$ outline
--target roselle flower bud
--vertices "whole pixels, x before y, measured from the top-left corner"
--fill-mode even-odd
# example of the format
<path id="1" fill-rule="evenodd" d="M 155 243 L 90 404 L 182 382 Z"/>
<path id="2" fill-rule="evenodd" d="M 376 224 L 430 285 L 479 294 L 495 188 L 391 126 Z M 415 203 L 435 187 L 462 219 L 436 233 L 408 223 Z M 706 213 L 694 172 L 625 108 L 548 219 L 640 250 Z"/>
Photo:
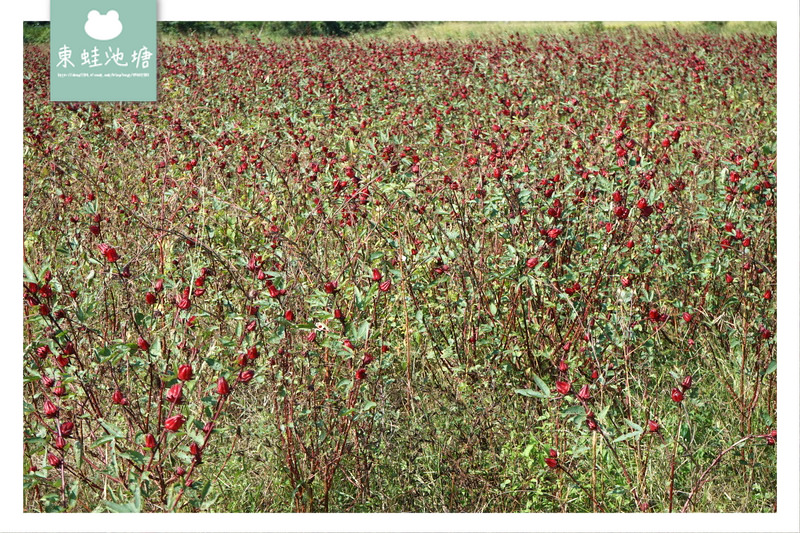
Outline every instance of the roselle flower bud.
<path id="1" fill-rule="evenodd" d="M 146 351 L 149 349 L 150 345 L 144 338 L 140 337 L 137 340 L 137 345 L 142 351 Z"/>
<path id="2" fill-rule="evenodd" d="M 176 383 L 169 389 L 166 395 L 166 399 L 171 403 L 180 403 L 183 397 L 182 392 L 182 383 Z"/>
<path id="3" fill-rule="evenodd" d="M 382 274 L 378 269 L 374 268 L 372 270 L 372 280 L 375 282 L 380 282 L 382 278 Z"/>
<path id="4" fill-rule="evenodd" d="M 255 372 L 251 369 L 249 369 L 239 373 L 237 380 L 242 383 L 246 383 L 250 381 L 254 376 Z"/>
<path id="5" fill-rule="evenodd" d="M 54 386 L 52 390 L 53 394 L 58 397 L 62 397 L 66 394 L 66 390 L 62 383 L 59 381 L 57 381 Z"/>
<path id="6" fill-rule="evenodd" d="M 188 381 L 192 379 L 193 375 L 193 370 L 190 364 L 179 365 L 177 376 L 179 380 L 184 381 Z"/>
<path id="7" fill-rule="evenodd" d="M 220 395 L 226 395 L 230 392 L 230 388 L 227 382 L 224 377 L 219 377 L 217 383 L 217 393 Z"/>
<path id="8" fill-rule="evenodd" d="M 68 438 L 72 435 L 74 428 L 74 423 L 70 421 L 64 421 L 60 426 L 60 431 L 61 435 Z"/>
<path id="9" fill-rule="evenodd" d="M 564 395 L 566 395 L 570 392 L 571 386 L 569 382 L 561 381 L 556 381 L 556 388 L 559 394 Z"/>
<path id="10" fill-rule="evenodd" d="M 66 446 L 66 440 L 61 436 L 56 436 L 53 442 L 54 449 L 55 448 L 61 450 Z"/>
<path id="11" fill-rule="evenodd" d="M 338 284 L 335 282 L 326 282 L 324 285 L 324 291 L 329 294 L 334 294 L 337 290 Z"/>
<path id="12" fill-rule="evenodd" d="M 112 395 L 112 402 L 115 404 L 126 405 L 127 403 L 121 391 L 117 389 Z"/>
<path id="13" fill-rule="evenodd" d="M 114 248 L 107 244 L 99 244 L 98 248 L 105 257 L 107 261 L 111 263 L 115 263 L 119 258 L 117 252 Z"/>
<path id="14" fill-rule="evenodd" d="M 671 397 L 674 402 L 679 403 L 684 399 L 684 396 L 682 392 L 677 388 L 673 388 L 671 392 Z"/>
<path id="15" fill-rule="evenodd" d="M 586 384 L 581 387 L 581 388 L 577 395 L 579 399 L 585 401 L 589 400 L 591 396 L 590 393 L 589 386 L 590 385 Z"/>
<path id="16" fill-rule="evenodd" d="M 166 430 L 171 432 L 175 432 L 179 431 L 185 422 L 185 417 L 180 414 L 168 418 L 165 420 L 164 425 Z"/>
<path id="17" fill-rule="evenodd" d="M 660 424 L 657 421 L 653 420 L 648 420 L 648 427 L 649 431 L 654 433 L 658 432 L 660 428 Z"/>
<path id="18" fill-rule="evenodd" d="M 692 377 L 691 375 L 687 375 L 684 379 L 681 385 L 682 390 L 685 391 L 691 388 L 692 384 Z"/>
<path id="19" fill-rule="evenodd" d="M 49 400 L 45 400 L 43 404 L 43 412 L 46 418 L 54 418 L 58 416 L 59 412 L 59 408 Z"/>
<path id="20" fill-rule="evenodd" d="M 52 453 L 48 453 L 47 458 L 48 463 L 53 467 L 56 468 L 60 467 L 62 464 L 62 459 Z"/>
<path id="21" fill-rule="evenodd" d="M 145 435 L 144 442 L 144 446 L 147 448 L 152 449 L 156 447 L 157 443 L 155 438 L 152 434 L 148 433 L 149 434 Z"/>

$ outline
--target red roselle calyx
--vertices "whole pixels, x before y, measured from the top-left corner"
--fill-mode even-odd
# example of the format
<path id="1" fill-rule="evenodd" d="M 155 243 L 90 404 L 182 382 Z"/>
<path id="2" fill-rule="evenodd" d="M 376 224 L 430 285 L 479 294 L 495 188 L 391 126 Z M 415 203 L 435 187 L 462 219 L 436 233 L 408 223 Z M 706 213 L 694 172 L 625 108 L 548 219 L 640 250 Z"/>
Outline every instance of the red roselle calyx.
<path id="1" fill-rule="evenodd" d="M 240 373 L 238 377 L 238 381 L 243 383 L 247 383 L 248 382 L 253 378 L 255 373 L 254 370 L 250 369 L 240 372 Z"/>
<path id="2" fill-rule="evenodd" d="M 587 384 L 583 385 L 578 393 L 578 398 L 584 401 L 585 401 L 589 400 L 591 396 L 590 394 L 589 385 Z"/>
<path id="3" fill-rule="evenodd" d="M 43 404 L 43 409 L 44 415 L 48 418 L 55 418 L 59 412 L 59 408 L 49 400 L 45 400 Z"/>
<path id="4" fill-rule="evenodd" d="M 48 453 L 47 458 L 48 463 L 53 467 L 56 468 L 60 467 L 62 464 L 62 459 L 55 455 L 51 453 Z"/>
<path id="5" fill-rule="evenodd" d="M 182 383 L 176 383 L 169 389 L 166 395 L 166 399 L 171 403 L 180 403 L 183 397 L 182 392 Z"/>
<path id="6" fill-rule="evenodd" d="M 373 267 L 372 274 L 372 281 L 377 282 L 381 281 L 382 277 L 383 277 L 381 272 L 377 269 Z"/>
<path id="7" fill-rule="evenodd" d="M 65 421 L 60 425 L 60 429 L 61 435 L 65 437 L 69 437 L 71 436 L 74 429 L 74 423 L 70 421 Z"/>
<path id="8" fill-rule="evenodd" d="M 660 425 L 657 421 L 653 420 L 648 420 L 648 427 L 649 431 L 654 433 L 659 431 L 660 427 Z"/>
<path id="9" fill-rule="evenodd" d="M 184 364 L 179 367 L 177 376 L 179 380 L 186 381 L 191 380 L 193 375 L 193 371 L 192 366 L 188 364 Z"/>
<path id="10" fill-rule="evenodd" d="M 554 469 L 558 467 L 558 459 L 557 461 L 558 454 L 555 449 L 550 449 L 547 458 L 545 458 L 545 463 L 549 468 Z"/>
<path id="11" fill-rule="evenodd" d="M 156 447 L 156 441 L 155 437 L 151 434 L 147 434 L 146 436 L 145 434 L 145 441 L 144 445 L 147 449 L 148 448 L 152 449 Z"/>
<path id="12" fill-rule="evenodd" d="M 119 258 L 117 252 L 114 248 L 107 244 L 99 244 L 98 248 L 105 257 L 107 261 L 111 263 L 115 263 Z"/>
<path id="13" fill-rule="evenodd" d="M 571 386 L 569 382 L 561 381 L 556 381 L 556 388 L 560 395 L 567 395 L 570 391 L 571 390 Z"/>
<path id="14" fill-rule="evenodd" d="M 217 393 L 220 395 L 226 395 L 230 392 L 230 388 L 227 382 L 224 377 L 219 377 L 217 383 Z"/>
<path id="15" fill-rule="evenodd" d="M 164 423 L 165 429 L 171 432 L 175 432 L 179 431 L 185 422 L 185 417 L 179 414 L 166 419 Z"/>
<path id="16" fill-rule="evenodd" d="M 123 405 L 127 405 L 127 401 L 124 397 L 121 391 L 117 389 L 112 395 L 112 401 L 114 404 Z"/>
<path id="17" fill-rule="evenodd" d="M 139 348 L 143 351 L 147 351 L 149 349 L 150 345 L 144 338 L 140 337 L 139 337 L 137 341 L 137 344 Z"/>
<path id="18" fill-rule="evenodd" d="M 681 384 L 681 388 L 685 391 L 691 388 L 692 384 L 692 377 L 691 375 L 687 375 Z"/>
<path id="19" fill-rule="evenodd" d="M 671 397 L 674 402 L 679 403 L 684 399 L 684 396 L 682 392 L 677 388 L 673 388 L 671 393 Z"/>

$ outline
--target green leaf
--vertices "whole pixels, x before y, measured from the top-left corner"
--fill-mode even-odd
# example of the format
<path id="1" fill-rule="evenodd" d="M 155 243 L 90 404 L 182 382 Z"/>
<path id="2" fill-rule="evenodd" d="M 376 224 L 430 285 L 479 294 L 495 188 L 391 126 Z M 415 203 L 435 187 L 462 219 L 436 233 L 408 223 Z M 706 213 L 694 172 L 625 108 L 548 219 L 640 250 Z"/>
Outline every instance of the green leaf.
<path id="1" fill-rule="evenodd" d="M 365 412 L 376 407 L 377 403 L 373 401 L 366 401 L 362 406 L 360 411 Z"/>
<path id="2" fill-rule="evenodd" d="M 630 439 L 633 438 L 637 437 L 643 433 L 639 430 L 624 434 L 618 437 L 611 442 L 615 443 L 625 441 Z"/>
<path id="3" fill-rule="evenodd" d="M 514 393 L 529 397 L 546 398 L 546 396 L 541 392 L 530 389 L 515 389 Z"/>
<path id="4" fill-rule="evenodd" d="M 113 438 L 119 438 L 121 439 L 125 437 L 125 433 L 117 427 L 109 422 L 103 420 L 99 420 L 100 423 Z"/>
<path id="5" fill-rule="evenodd" d="M 537 386 L 541 389 L 545 396 L 550 396 L 551 392 L 549 388 L 542 379 L 537 376 L 537 375 L 533 375 L 533 379 Z"/>
<path id="6" fill-rule="evenodd" d="M 773 359 L 769 364 L 766 369 L 764 373 L 764 376 L 768 375 L 776 371 L 777 367 L 777 359 Z"/>

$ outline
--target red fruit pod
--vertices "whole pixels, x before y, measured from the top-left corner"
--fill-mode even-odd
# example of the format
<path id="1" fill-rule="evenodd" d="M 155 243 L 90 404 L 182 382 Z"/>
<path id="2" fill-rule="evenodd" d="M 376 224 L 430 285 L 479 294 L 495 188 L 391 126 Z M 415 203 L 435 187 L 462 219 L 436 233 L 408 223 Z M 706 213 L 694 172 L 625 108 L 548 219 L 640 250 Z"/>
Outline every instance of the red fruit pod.
<path id="1" fill-rule="evenodd" d="M 326 282 L 324 285 L 324 291 L 329 294 L 332 294 L 336 292 L 338 283 L 334 282 Z"/>
<path id="2" fill-rule="evenodd" d="M 539 261 L 540 260 L 536 257 L 531 257 L 526 260 L 526 265 L 528 268 L 532 268 L 536 267 Z"/>
<path id="3" fill-rule="evenodd" d="M 188 381 L 192 379 L 193 375 L 193 370 L 191 364 L 186 364 L 179 366 L 177 376 L 179 380 L 184 381 Z"/>
<path id="4" fill-rule="evenodd" d="M 382 277 L 383 277 L 381 272 L 377 269 L 373 267 L 372 274 L 372 281 L 377 282 L 381 281 Z"/>
<path id="5" fill-rule="evenodd" d="M 288 321 L 290 322 L 294 320 L 294 314 L 292 310 L 287 310 L 284 315 L 284 318 Z"/>
<path id="6" fill-rule="evenodd" d="M 258 349 L 254 346 L 253 346 L 249 348 L 248 347 L 247 354 L 248 359 L 252 360 L 256 359 L 259 355 Z"/>
<path id="7" fill-rule="evenodd" d="M 548 457 L 544 459 L 545 463 L 549 468 L 554 469 L 558 468 L 558 461 L 556 458 L 552 457 Z"/>
<path id="8" fill-rule="evenodd" d="M 360 368 L 356 370 L 355 377 L 356 380 L 362 380 L 366 378 L 367 372 L 365 368 Z"/>
<path id="9" fill-rule="evenodd" d="M 691 388 L 693 381 L 692 382 L 692 377 L 691 375 L 687 375 L 681 384 L 681 388 L 685 391 Z"/>
<path id="10" fill-rule="evenodd" d="M 590 385 L 586 384 L 581 387 L 581 388 L 577 395 L 579 399 L 585 401 L 589 400 L 591 396 L 589 386 Z"/>
<path id="11" fill-rule="evenodd" d="M 255 373 L 253 369 L 249 369 L 239 373 L 237 380 L 242 383 L 246 383 L 250 381 L 254 376 Z"/>
<path id="12" fill-rule="evenodd" d="M 556 449 L 551 448 L 548 453 L 549 453 L 549 457 L 556 458 L 558 457 L 558 453 Z"/>
<path id="13" fill-rule="evenodd" d="M 339 320 L 344 320 L 344 313 L 338 308 L 334 310 L 334 318 L 338 319 Z"/>
<path id="14" fill-rule="evenodd" d="M 156 296 L 151 292 L 147 292 L 145 296 L 145 300 L 148 305 L 154 305 L 156 302 Z"/>
<path id="15" fill-rule="evenodd" d="M 74 423 L 70 421 L 65 421 L 60 425 L 59 430 L 62 436 L 67 438 L 71 436 L 73 432 L 74 428 Z"/>
<path id="16" fill-rule="evenodd" d="M 155 437 L 151 434 L 147 433 L 149 434 L 145 435 L 144 441 L 144 446 L 147 448 L 152 449 L 156 447 L 156 441 Z"/>
<path id="17" fill-rule="evenodd" d="M 61 466 L 63 462 L 61 458 L 52 453 L 48 453 L 47 458 L 48 463 L 52 466 L 52 467 L 57 468 Z"/>
<path id="18" fill-rule="evenodd" d="M 43 404 L 43 411 L 44 415 L 48 418 L 55 418 L 59 412 L 59 408 L 49 400 L 45 400 Z"/>
<path id="19" fill-rule="evenodd" d="M 61 450 L 65 448 L 66 444 L 66 440 L 61 436 L 56 436 L 53 441 L 53 447 L 59 450 Z"/>
<path id="20" fill-rule="evenodd" d="M 682 319 L 687 323 L 691 322 L 693 315 L 687 312 L 683 312 Z"/>
<path id="21" fill-rule="evenodd" d="M 556 381 L 556 388 L 559 393 L 559 394 L 564 395 L 568 394 L 571 390 L 571 386 L 569 382 L 561 381 Z"/>
<path id="22" fill-rule="evenodd" d="M 230 393 L 230 388 L 227 382 L 224 377 L 219 377 L 217 383 L 217 393 L 220 395 L 226 395 Z"/>
<path id="23" fill-rule="evenodd" d="M 384 292 L 388 292 L 391 288 L 392 285 L 391 280 L 387 280 L 379 284 L 379 289 Z"/>
<path id="24" fill-rule="evenodd" d="M 126 403 L 123 395 L 121 391 L 117 389 L 112 395 L 112 401 L 114 404 L 118 404 L 123 405 Z"/>
<path id="25" fill-rule="evenodd" d="M 673 388 L 671 392 L 671 397 L 674 402 L 679 403 L 683 401 L 684 397 L 683 392 L 677 388 Z"/>
<path id="26" fill-rule="evenodd" d="M 144 338 L 140 337 L 137 340 L 137 345 L 141 351 L 147 351 L 150 347 L 150 345 Z"/>
<path id="27" fill-rule="evenodd" d="M 39 347 L 38 347 L 36 351 L 37 356 L 43 359 L 50 355 L 51 351 L 49 347 L 50 346 L 44 345 Z"/>
<path id="28" fill-rule="evenodd" d="M 170 432 L 176 432 L 180 430 L 186 420 L 184 416 L 180 414 L 168 418 L 165 420 L 164 425 L 165 429 Z"/>
<path id="29" fill-rule="evenodd" d="M 166 399 L 171 403 L 177 403 L 181 402 L 183 398 L 182 391 L 182 383 L 176 383 L 172 386 L 171 386 L 166 395 Z"/>

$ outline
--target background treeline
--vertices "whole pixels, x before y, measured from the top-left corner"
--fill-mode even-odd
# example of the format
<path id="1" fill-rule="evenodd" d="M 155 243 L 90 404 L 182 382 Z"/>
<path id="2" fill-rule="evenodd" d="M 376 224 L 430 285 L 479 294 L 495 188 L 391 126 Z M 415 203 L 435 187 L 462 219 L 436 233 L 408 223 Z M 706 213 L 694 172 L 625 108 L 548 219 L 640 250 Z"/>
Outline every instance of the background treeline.
<path id="1" fill-rule="evenodd" d="M 634 30 L 655 31 L 676 29 L 683 32 L 696 32 L 720 34 L 752 33 L 766 35 L 775 35 L 777 26 L 775 22 L 767 21 L 756 22 L 744 21 L 661 22 L 631 21 L 614 22 L 604 21 L 550 22 L 522 21 L 499 22 L 371 21 L 166 21 L 158 23 L 159 36 L 166 38 L 188 36 L 219 38 L 257 36 L 263 39 L 282 39 L 296 37 L 349 37 L 361 35 L 370 35 L 385 38 L 408 38 L 414 36 L 423 40 L 450 39 L 470 39 L 517 33 L 521 35 L 537 34 L 590 33 Z M 49 43 L 49 22 L 24 22 L 24 43 Z"/>

